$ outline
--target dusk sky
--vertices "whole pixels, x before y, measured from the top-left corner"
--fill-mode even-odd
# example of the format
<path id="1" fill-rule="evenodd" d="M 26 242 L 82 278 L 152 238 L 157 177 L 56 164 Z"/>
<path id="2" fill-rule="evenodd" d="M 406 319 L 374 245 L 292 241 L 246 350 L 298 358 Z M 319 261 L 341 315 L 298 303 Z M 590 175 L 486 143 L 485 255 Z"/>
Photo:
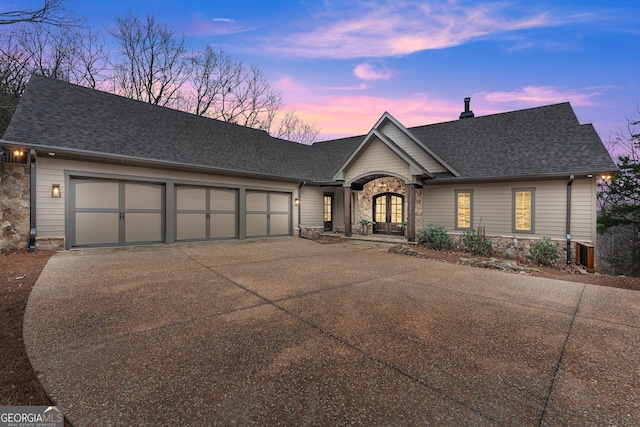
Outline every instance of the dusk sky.
<path id="1" fill-rule="evenodd" d="M 593 123 L 605 143 L 615 128 L 626 128 L 626 117 L 638 118 L 640 99 L 640 2 L 628 0 L 520 1 L 414 1 L 410 0 L 326 1 L 307 0 L 255 1 L 220 1 L 120 0 L 100 1 L 66 0 L 65 5 L 80 17 L 87 18 L 91 26 L 106 33 L 105 27 L 113 25 L 113 16 L 131 11 L 142 19 L 148 12 L 179 35 L 184 34 L 193 48 L 200 48 L 208 44 L 235 57 L 259 66 L 283 94 L 287 109 L 296 109 L 301 117 L 321 130 L 320 139 L 366 134 L 386 110 L 407 127 L 457 119 L 467 96 L 472 98 L 471 107 L 477 116 L 568 101 L 572 104 L 581 123 Z"/>

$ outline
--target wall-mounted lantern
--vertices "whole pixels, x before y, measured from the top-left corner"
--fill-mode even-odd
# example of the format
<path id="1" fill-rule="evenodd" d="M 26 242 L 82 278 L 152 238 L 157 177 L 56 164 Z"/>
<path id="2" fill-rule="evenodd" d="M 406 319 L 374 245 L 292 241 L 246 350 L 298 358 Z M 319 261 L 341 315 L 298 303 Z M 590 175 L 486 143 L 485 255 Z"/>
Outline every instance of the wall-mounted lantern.
<path id="1" fill-rule="evenodd" d="M 299 206 L 300 204 L 300 200 L 299 198 L 295 198 L 294 200 L 294 204 L 295 206 Z"/>
<path id="2" fill-rule="evenodd" d="M 51 195 L 52 198 L 61 198 L 61 191 L 60 184 L 52 184 L 52 188 Z"/>

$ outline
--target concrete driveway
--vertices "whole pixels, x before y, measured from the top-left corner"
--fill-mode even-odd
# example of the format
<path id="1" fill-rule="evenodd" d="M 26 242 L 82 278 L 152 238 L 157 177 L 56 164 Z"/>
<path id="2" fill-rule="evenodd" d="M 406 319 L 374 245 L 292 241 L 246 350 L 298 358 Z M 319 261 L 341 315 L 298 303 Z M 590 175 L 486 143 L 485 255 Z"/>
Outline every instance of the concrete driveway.
<path id="1" fill-rule="evenodd" d="M 67 251 L 52 257 L 29 298 L 24 331 L 28 354 L 45 388 L 75 426 L 140 425 L 483 425 L 640 425 L 640 292 L 544 279 L 449 264 L 387 253 L 384 244 L 362 243 L 320 244 L 301 239 L 289 238 L 101 250 Z"/>

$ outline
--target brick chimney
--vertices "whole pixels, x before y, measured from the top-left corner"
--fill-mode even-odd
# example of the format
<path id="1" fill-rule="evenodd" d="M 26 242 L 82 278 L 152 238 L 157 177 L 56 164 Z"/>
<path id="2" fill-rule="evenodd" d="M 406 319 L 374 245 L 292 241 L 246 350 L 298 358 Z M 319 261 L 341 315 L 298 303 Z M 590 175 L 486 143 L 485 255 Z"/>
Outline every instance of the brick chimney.
<path id="1" fill-rule="evenodd" d="M 470 104 L 471 98 L 468 98 L 468 97 L 464 99 L 465 105 L 465 109 L 460 115 L 459 119 L 469 118 L 473 118 L 474 117 L 474 113 L 470 109 Z"/>

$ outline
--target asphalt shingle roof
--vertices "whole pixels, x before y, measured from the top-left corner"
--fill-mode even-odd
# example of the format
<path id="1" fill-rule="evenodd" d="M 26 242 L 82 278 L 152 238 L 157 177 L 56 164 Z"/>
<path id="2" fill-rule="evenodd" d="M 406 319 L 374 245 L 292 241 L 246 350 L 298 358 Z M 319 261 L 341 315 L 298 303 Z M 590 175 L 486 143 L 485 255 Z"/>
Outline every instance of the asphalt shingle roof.
<path id="1" fill-rule="evenodd" d="M 591 173 L 615 171 L 616 167 L 592 125 L 579 123 L 569 103 L 552 105 L 410 128 L 410 132 L 458 171 L 462 176 L 475 178 L 543 175 L 556 175 L 566 173 Z"/>
<path id="2" fill-rule="evenodd" d="M 178 167 L 193 167 L 321 182 L 329 182 L 340 167 L 363 139 L 364 135 L 322 142 L 307 146 L 271 137 L 266 132 L 149 104 L 35 75 L 31 79 L 3 139 L 28 146 L 74 151 L 80 153 L 120 156 L 124 158 L 161 162 Z M 616 168 L 592 126 L 579 124 L 569 103 L 410 128 L 410 132 L 466 178 L 481 178 L 525 175 L 612 171 Z"/>
<path id="3" fill-rule="evenodd" d="M 44 147 L 85 151 L 100 154 L 112 154 L 134 158 L 170 162 L 177 164 L 274 176 L 315 179 L 322 169 L 322 155 L 313 162 L 311 147 L 271 137 L 266 132 L 153 105 L 35 75 L 31 79 L 3 139 L 10 141 Z"/>

